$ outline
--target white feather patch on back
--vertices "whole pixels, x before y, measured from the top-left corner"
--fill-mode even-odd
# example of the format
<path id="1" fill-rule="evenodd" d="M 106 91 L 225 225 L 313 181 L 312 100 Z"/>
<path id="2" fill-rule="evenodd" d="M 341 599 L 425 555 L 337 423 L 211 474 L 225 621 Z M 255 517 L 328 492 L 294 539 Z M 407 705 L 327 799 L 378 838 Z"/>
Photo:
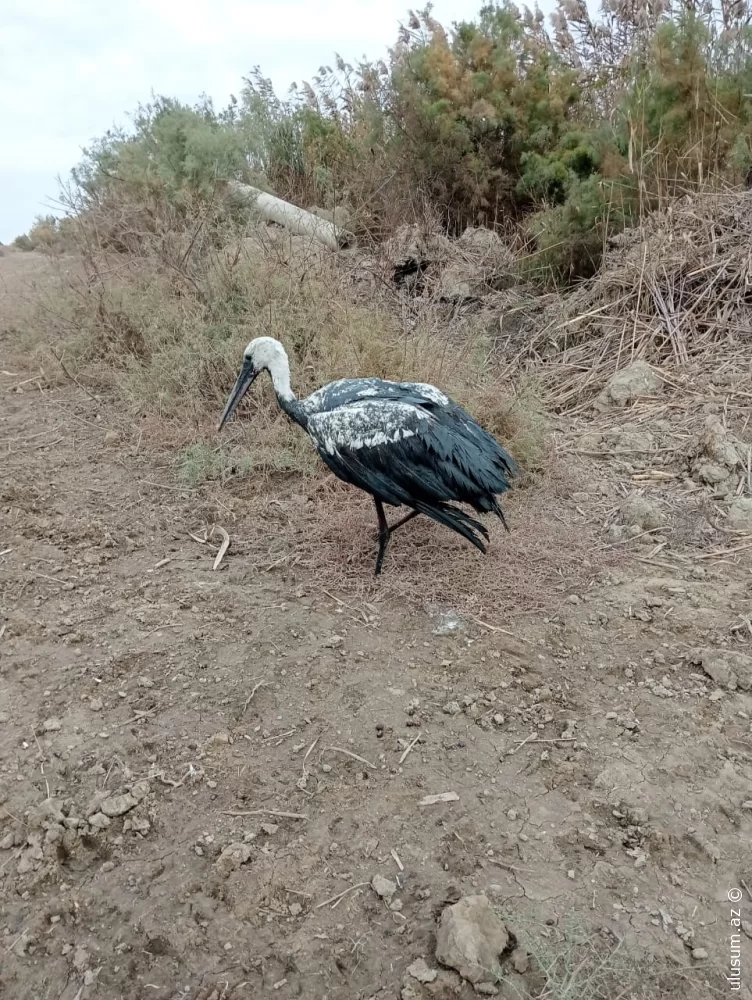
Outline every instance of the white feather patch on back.
<path id="1" fill-rule="evenodd" d="M 326 401 L 329 396 L 334 396 L 345 385 L 353 380 L 345 379 L 338 379 L 316 390 L 303 400 L 302 399 L 301 404 L 306 411 L 312 413 L 316 413 L 322 406 L 326 405 Z M 362 380 L 372 385 L 374 380 Z"/>
<path id="2" fill-rule="evenodd" d="M 449 398 L 437 388 L 429 384 L 421 383 L 401 383 L 404 387 L 410 389 L 432 402 L 438 405 L 445 406 L 449 404 Z"/>
<path id="3" fill-rule="evenodd" d="M 317 390 L 299 403 L 305 413 L 311 415 L 323 412 L 334 412 L 340 399 L 344 406 L 346 396 L 352 402 L 362 399 L 381 399 L 385 401 L 399 402 L 399 397 L 408 394 L 418 396 L 436 405 L 447 406 L 450 401 L 447 396 L 435 387 L 429 384 L 408 382 L 402 383 L 381 380 L 374 378 L 338 379 Z"/>
<path id="4" fill-rule="evenodd" d="M 356 450 L 387 445 L 415 436 L 417 432 L 416 422 L 429 421 L 431 416 L 414 405 L 388 400 L 378 401 L 367 399 L 362 402 L 350 404 L 328 412 L 316 414 L 309 419 L 308 432 L 332 456 L 341 448 Z"/>

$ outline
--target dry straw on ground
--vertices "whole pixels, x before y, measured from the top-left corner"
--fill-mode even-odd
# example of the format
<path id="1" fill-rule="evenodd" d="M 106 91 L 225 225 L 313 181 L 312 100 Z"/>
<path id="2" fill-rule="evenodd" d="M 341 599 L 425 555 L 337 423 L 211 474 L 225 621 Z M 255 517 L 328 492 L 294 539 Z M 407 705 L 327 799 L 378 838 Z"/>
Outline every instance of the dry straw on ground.
<path id="1" fill-rule="evenodd" d="M 329 591 L 352 594 L 350 600 L 370 602 L 394 598 L 407 605 L 424 607 L 427 601 L 497 626 L 511 615 L 556 611 L 568 592 L 584 592 L 607 566 L 616 565 L 624 555 L 597 542 L 593 529 L 565 497 L 571 490 L 567 484 L 550 480 L 544 486 L 512 492 L 504 504 L 511 529 L 510 535 L 492 518 L 485 519 L 492 536 L 485 557 L 456 535 L 422 517 L 394 533 L 387 551 L 382 577 L 373 577 L 377 545 L 375 513 L 371 499 L 331 478 L 308 481 L 304 497 L 299 481 L 271 496 L 267 493 L 254 494 L 251 481 L 239 481 L 233 491 L 236 498 L 232 506 L 247 527 L 237 530 L 244 540 L 234 550 L 244 569 L 262 576 L 269 572 L 295 573 L 310 568 L 321 574 Z M 247 525 L 263 525 L 263 530 L 249 531 Z M 392 510 L 388 515 L 393 521 L 400 513 Z M 560 496 L 553 505 L 550 496 Z"/>
<path id="2" fill-rule="evenodd" d="M 522 324 L 526 338 L 509 367 L 526 362 L 538 372 L 541 389 L 549 403 L 562 411 L 588 404 L 614 370 L 638 358 L 685 368 L 715 368 L 731 360 L 748 368 L 752 332 L 752 192 L 724 194 L 704 194 L 682 199 L 666 211 L 648 216 L 641 227 L 629 230 L 612 239 L 599 274 L 565 297 L 553 297 L 539 315 L 540 301 Z"/>

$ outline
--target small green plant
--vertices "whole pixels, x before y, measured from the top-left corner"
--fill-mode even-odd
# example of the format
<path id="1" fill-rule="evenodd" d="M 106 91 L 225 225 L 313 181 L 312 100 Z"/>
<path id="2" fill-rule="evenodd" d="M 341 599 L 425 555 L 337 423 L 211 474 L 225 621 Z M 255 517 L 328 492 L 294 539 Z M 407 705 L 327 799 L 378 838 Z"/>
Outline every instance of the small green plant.
<path id="1" fill-rule="evenodd" d="M 187 485 L 193 487 L 210 480 L 221 479 L 227 468 L 227 459 L 216 449 L 200 441 L 185 448 L 180 457 L 178 471 L 180 479 Z"/>
<path id="2" fill-rule="evenodd" d="M 623 942 L 599 932 L 588 930 L 583 923 L 573 918 L 560 923 L 554 928 L 545 928 L 545 935 L 541 932 L 545 924 L 516 914 L 501 918 L 515 932 L 518 942 L 529 955 L 530 969 L 526 979 L 539 983 L 532 995 L 547 1000 L 652 1000 L 656 997 L 668 995 L 667 989 L 675 975 L 675 967 L 630 951 Z M 514 974 L 504 965 L 496 972 L 496 981 L 505 991 L 506 997 L 530 1000 L 529 982 Z M 699 981 L 696 993 L 688 983 L 683 988 L 693 1000 L 704 1000 L 704 984 Z"/>

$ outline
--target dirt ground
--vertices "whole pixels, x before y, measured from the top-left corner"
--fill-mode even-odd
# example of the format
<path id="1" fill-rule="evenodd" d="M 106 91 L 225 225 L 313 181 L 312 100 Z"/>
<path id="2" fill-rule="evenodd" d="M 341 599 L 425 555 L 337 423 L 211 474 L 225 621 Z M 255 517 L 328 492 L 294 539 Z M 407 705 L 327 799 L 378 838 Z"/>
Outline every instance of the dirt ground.
<path id="1" fill-rule="evenodd" d="M 752 643 L 750 552 L 711 525 L 712 504 L 674 484 L 649 487 L 671 510 L 672 558 L 643 544 L 611 544 L 603 527 L 623 488 L 613 468 L 557 446 L 570 478 L 517 491 L 506 504 L 513 534 L 495 530 L 486 560 L 432 525 L 410 525 L 394 539 L 381 581 L 372 580 L 375 541 L 370 507 L 339 490 L 288 482 L 260 508 L 242 481 L 187 490 L 176 478 L 170 454 L 156 452 L 116 406 L 71 384 L 50 389 L 16 350 L 7 318 L 0 331 L 0 989 L 13 1000 L 311 998 L 317 1000 L 471 997 L 473 988 L 448 969 L 424 985 L 405 971 L 419 957 L 435 968 L 436 915 L 462 895 L 485 892 L 533 957 L 527 974 L 503 964 L 497 984 L 501 997 L 620 998 L 752 996 L 752 680 L 743 658 Z M 697 649 L 738 656 L 735 681 L 703 671 Z M 196 540 L 216 521 L 230 533 L 231 546 L 218 571 L 211 569 L 217 547 Z M 346 574 L 316 564 L 317 548 L 338 547 Z M 740 931 L 741 989 L 731 989 L 732 932 Z M 463 585 L 435 593 L 428 559 Z M 397 883 L 391 901 L 380 898 L 369 884 L 377 873 Z M 517 597 L 513 579 L 531 563 L 540 568 Z M 536 966 L 549 963 L 550 986 L 536 992 Z M 580 946 L 602 957 L 602 967 L 577 963 Z M 409 577 L 409 560 L 419 553 L 427 572 Z M 14 255 L 0 259 L 9 310 L 8 276 Z M 423 798 L 448 792 L 454 800 L 421 805 Z"/>

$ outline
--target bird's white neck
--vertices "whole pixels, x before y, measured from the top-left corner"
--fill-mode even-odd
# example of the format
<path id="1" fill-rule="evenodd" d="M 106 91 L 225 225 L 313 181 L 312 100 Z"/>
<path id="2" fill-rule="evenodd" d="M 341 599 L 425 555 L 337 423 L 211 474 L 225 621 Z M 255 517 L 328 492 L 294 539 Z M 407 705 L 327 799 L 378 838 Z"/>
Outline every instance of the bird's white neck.
<path id="1" fill-rule="evenodd" d="M 291 402 L 295 400 L 295 396 L 291 389 L 289 364 L 286 357 L 282 356 L 276 356 L 269 362 L 268 369 L 276 395 L 280 401 Z"/>

